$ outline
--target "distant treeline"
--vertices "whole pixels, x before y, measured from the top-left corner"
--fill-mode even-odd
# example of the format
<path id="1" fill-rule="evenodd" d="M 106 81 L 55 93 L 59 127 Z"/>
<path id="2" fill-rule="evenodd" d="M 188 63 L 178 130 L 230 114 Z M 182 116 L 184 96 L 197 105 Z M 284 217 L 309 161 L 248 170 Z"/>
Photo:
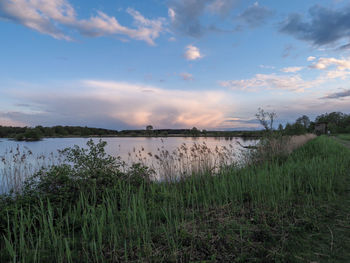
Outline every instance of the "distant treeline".
<path id="1" fill-rule="evenodd" d="M 17 140 L 39 140 L 44 137 L 65 137 L 70 136 L 74 137 L 74 136 L 78 137 L 91 136 L 113 136 L 118 134 L 118 132 L 114 130 L 103 129 L 97 128 L 81 127 L 77 126 L 58 126 L 50 127 L 36 126 L 35 128 L 25 127 L 10 127 L 0 126 L 0 138 L 13 138 Z"/>
<path id="2" fill-rule="evenodd" d="M 10 127 L 0 126 L 0 138 L 12 138 L 18 140 L 39 140 L 44 137 L 78 137 L 101 136 L 140 137 L 151 136 L 149 137 L 172 136 L 191 136 L 195 137 L 199 136 L 218 137 L 245 137 L 249 138 L 254 137 L 260 137 L 263 131 L 212 131 L 200 130 L 194 127 L 191 129 L 150 129 L 150 125 L 146 129 L 134 130 L 123 130 L 121 131 L 105 129 L 74 126 L 58 126 L 50 127 L 36 126 L 35 128 L 27 127 Z"/>
<path id="3" fill-rule="evenodd" d="M 200 130 L 195 127 L 191 129 L 156 129 L 136 130 L 124 130 L 119 132 L 118 135 L 121 136 L 171 136 L 191 136 L 195 137 L 199 136 L 203 137 L 207 136 L 208 137 L 260 137 L 262 133 L 261 131 L 214 131 Z"/>
<path id="4" fill-rule="evenodd" d="M 316 117 L 314 121 L 310 121 L 308 116 L 304 115 L 300 117 L 293 123 L 287 123 L 284 128 L 280 123 L 278 130 L 283 132 L 285 134 L 289 135 L 293 135 L 302 134 L 308 132 L 315 132 L 315 125 L 318 123 L 327 123 L 327 128 L 332 134 L 345 133 L 350 133 L 350 114 L 345 114 L 341 112 L 333 112 L 329 113 L 322 114 Z"/>
<path id="5" fill-rule="evenodd" d="M 210 137 L 239 137 L 248 138 L 261 137 L 266 131 L 261 130 L 255 131 L 214 131 L 200 130 L 195 127 L 191 129 L 155 129 L 149 124 L 145 129 L 133 130 L 123 130 L 121 131 L 97 128 L 93 128 L 76 126 L 58 126 L 50 127 L 36 126 L 35 128 L 27 127 L 10 127 L 0 126 L 0 138 L 12 138 L 18 140 L 39 140 L 44 137 L 79 137 L 98 136 L 143 137 L 147 136 L 151 137 L 164 136 L 177 136 Z M 315 125 L 320 122 L 326 122 L 328 125 L 328 130 L 332 133 L 350 133 L 350 115 L 339 112 L 334 112 L 330 113 L 326 113 L 318 116 L 312 122 L 309 117 L 305 115 L 301 116 L 293 123 L 287 123 L 284 127 L 281 123 L 274 132 L 279 132 L 286 135 L 297 135 L 315 131 Z"/>

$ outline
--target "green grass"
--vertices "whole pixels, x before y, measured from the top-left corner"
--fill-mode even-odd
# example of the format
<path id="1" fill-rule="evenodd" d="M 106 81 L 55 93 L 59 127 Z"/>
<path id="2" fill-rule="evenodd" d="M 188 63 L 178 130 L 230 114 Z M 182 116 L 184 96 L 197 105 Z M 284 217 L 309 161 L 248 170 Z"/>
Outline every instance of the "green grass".
<path id="1" fill-rule="evenodd" d="M 338 138 L 342 140 L 350 141 L 350 134 L 341 134 L 337 135 Z"/>
<path id="2" fill-rule="evenodd" d="M 332 139 L 324 136 L 311 141 L 293 153 L 285 161 L 277 160 L 257 166 L 252 166 L 239 170 L 231 169 L 223 170 L 218 176 L 204 175 L 195 175 L 179 182 L 167 183 L 144 183 L 137 188 L 126 181 L 121 180 L 112 187 L 97 194 L 92 186 L 90 192 L 81 193 L 77 199 L 68 203 L 53 203 L 39 196 L 28 200 L 23 197 L 14 202 L 0 201 L 0 262 L 179 262 L 306 262 L 345 257 L 346 246 L 336 238 L 349 236 L 340 228 L 339 233 L 334 230 L 328 231 L 329 216 L 337 214 L 340 223 L 349 227 L 346 215 L 350 210 L 338 211 L 339 205 L 346 205 L 350 164 L 350 151 Z M 333 232 L 333 241 L 327 239 Z"/>

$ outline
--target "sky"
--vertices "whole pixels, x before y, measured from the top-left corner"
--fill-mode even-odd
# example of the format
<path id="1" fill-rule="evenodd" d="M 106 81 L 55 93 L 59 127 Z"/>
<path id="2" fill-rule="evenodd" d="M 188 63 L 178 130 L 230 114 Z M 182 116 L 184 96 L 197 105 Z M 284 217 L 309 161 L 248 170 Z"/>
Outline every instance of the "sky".
<path id="1" fill-rule="evenodd" d="M 343 0 L 263 0 L 259 1 L 241 0 L 98 0 L 94 1 L 76 0 L 0 0 L 0 125 L 25 126 L 75 125 L 116 129 L 139 129 L 151 125 L 155 128 L 191 128 L 224 130 L 229 129 L 259 129 L 255 115 L 259 107 L 267 111 L 277 113 L 277 123 L 286 124 L 305 114 L 312 119 L 323 113 L 337 111 L 350 113 L 350 1 Z"/>

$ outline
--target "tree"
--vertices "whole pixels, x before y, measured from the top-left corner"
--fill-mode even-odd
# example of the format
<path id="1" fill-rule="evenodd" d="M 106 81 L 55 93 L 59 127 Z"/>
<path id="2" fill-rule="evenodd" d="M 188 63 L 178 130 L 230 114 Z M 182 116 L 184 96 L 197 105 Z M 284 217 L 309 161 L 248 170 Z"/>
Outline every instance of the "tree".
<path id="1" fill-rule="evenodd" d="M 296 120 L 296 123 L 300 124 L 306 129 L 308 129 L 310 125 L 310 120 L 308 116 L 304 115 L 300 117 Z"/>
<path id="2" fill-rule="evenodd" d="M 274 121 L 277 117 L 277 114 L 274 112 L 268 112 L 264 111 L 261 107 L 260 109 L 259 107 L 258 112 L 256 115 L 256 118 L 259 120 L 260 124 L 264 127 L 266 131 L 272 131 L 273 129 L 273 125 Z"/>
<path id="3" fill-rule="evenodd" d="M 283 125 L 281 124 L 279 124 L 278 129 L 279 132 L 283 132 Z"/>
<path id="4" fill-rule="evenodd" d="M 200 132 L 196 127 L 193 127 L 191 130 L 192 135 L 194 136 L 198 136 Z"/>
<path id="5" fill-rule="evenodd" d="M 153 126 L 151 125 L 147 125 L 146 128 L 147 131 L 152 131 L 153 130 Z"/>

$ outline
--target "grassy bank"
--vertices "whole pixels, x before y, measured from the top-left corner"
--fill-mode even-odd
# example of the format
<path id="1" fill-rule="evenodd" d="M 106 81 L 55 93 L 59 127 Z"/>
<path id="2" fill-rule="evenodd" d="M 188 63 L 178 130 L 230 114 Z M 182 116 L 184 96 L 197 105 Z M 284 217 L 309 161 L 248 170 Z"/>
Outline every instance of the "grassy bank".
<path id="1" fill-rule="evenodd" d="M 336 136 L 338 137 L 338 138 L 342 140 L 349 141 L 350 141 L 350 134 L 340 134 Z"/>
<path id="2" fill-rule="evenodd" d="M 332 254 L 336 251 L 344 256 L 342 248 L 335 250 L 333 241 L 330 255 L 322 256 L 313 253 L 315 249 L 309 241 L 311 236 L 318 233 L 330 211 L 344 196 L 348 182 L 350 166 L 350 151 L 330 138 L 320 137 L 309 142 L 286 158 L 277 158 L 271 161 L 241 169 L 230 168 L 224 169 L 215 177 L 209 174 L 195 175 L 174 183 L 156 183 L 137 177 L 121 178 L 110 184 L 101 179 L 106 187 L 99 187 L 99 178 L 95 178 L 95 183 L 83 187 L 83 181 L 79 181 L 79 186 L 70 182 L 68 177 L 64 175 L 64 167 L 56 171 L 57 184 L 61 187 L 53 189 L 51 185 L 39 185 L 46 191 L 30 192 L 14 200 L 3 197 L 0 203 L 0 262 L 116 262 L 120 261 L 159 262 L 196 262 L 205 260 L 209 262 L 301 262 L 339 257 Z"/>

